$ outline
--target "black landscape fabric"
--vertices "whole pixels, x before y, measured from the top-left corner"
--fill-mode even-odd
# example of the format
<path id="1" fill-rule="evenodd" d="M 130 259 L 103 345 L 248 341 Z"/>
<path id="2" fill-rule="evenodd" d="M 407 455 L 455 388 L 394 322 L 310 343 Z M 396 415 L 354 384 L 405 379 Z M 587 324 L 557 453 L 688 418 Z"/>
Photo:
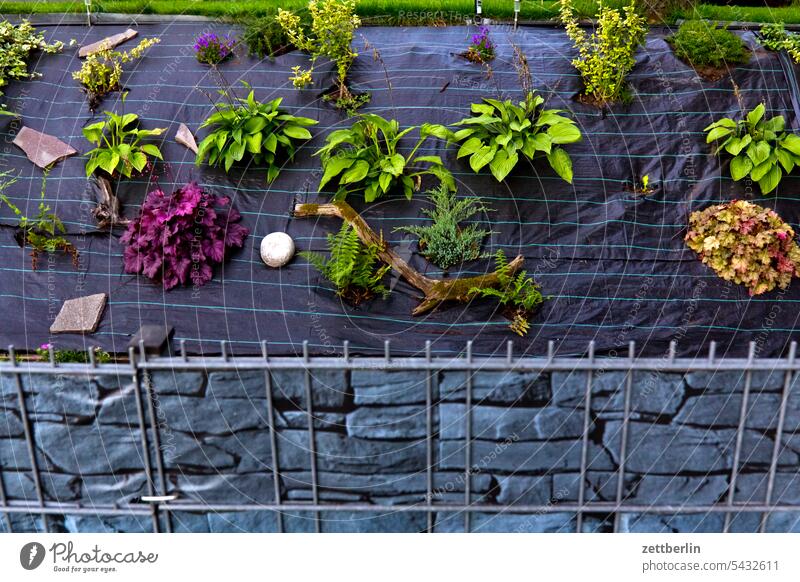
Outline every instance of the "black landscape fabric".
<path id="1" fill-rule="evenodd" d="M 403 280 L 391 279 L 392 295 L 354 308 L 343 303 L 325 281 L 300 256 L 282 270 L 268 269 L 259 258 L 260 238 L 273 231 L 288 231 L 300 249 L 325 250 L 325 235 L 341 227 L 337 219 L 295 219 L 289 214 L 294 201 L 326 201 L 331 195 L 317 192 L 320 162 L 313 154 L 329 132 L 353 122 L 319 98 L 333 82 L 330 65 L 321 67 L 313 89 L 296 91 L 289 81 L 292 66 L 308 62 L 298 51 L 270 61 L 240 55 L 214 70 L 195 61 L 191 46 L 201 31 L 238 32 L 227 25 L 199 22 L 138 26 L 139 36 L 163 39 L 144 58 L 128 65 L 122 82 L 130 91 L 123 109 L 140 115 L 144 128 L 167 127 L 162 147 L 165 158 L 150 180 L 126 180 L 119 188 L 127 216 L 133 216 L 149 188 L 173 189 L 191 179 L 233 200 L 251 234 L 205 287 L 164 290 L 150 280 L 123 272 L 119 234 L 100 233 L 91 214 L 95 199 L 84 173 L 85 158 L 78 155 L 56 165 L 47 179 L 46 200 L 64 221 L 82 259 L 79 271 L 72 268 L 68 256 L 42 260 L 39 271 L 31 272 L 29 255 L 14 242 L 14 217 L 6 207 L 0 211 L 0 343 L 26 350 L 50 341 L 60 348 L 95 345 L 120 353 L 142 323 L 167 323 L 192 352 L 217 353 L 219 340 L 228 340 L 236 353 L 258 353 L 260 341 L 267 340 L 273 354 L 296 354 L 306 339 L 313 354 L 334 354 L 345 339 L 357 353 L 376 354 L 388 338 L 397 354 L 419 354 L 430 339 L 434 354 L 458 354 L 473 339 L 475 355 L 495 354 L 514 338 L 517 352 L 542 353 L 551 339 L 563 354 L 582 353 L 591 339 L 599 352 L 623 352 L 634 339 L 642 351 L 658 355 L 675 339 L 682 354 L 693 354 L 711 340 L 720 342 L 719 354 L 745 352 L 748 340 L 756 340 L 762 355 L 781 355 L 798 327 L 799 282 L 785 291 L 749 298 L 746 288 L 722 281 L 683 244 L 689 212 L 739 197 L 773 208 L 796 229 L 800 218 L 797 176 L 785 177 L 775 194 L 764 197 L 756 189 L 730 180 L 727 160 L 712 156 L 702 129 L 715 119 L 740 115 L 739 98 L 748 109 L 764 100 L 770 115 L 784 114 L 788 127 L 797 129 L 796 95 L 780 57 L 760 47 L 752 33 L 741 33 L 753 51 L 750 61 L 719 81 L 706 83 L 672 54 L 662 31 L 652 30 L 631 77 L 633 101 L 604 113 L 574 100 L 582 84 L 570 62 L 576 53 L 562 30 L 552 28 L 493 29 L 498 54 L 489 71 L 460 57 L 472 32 L 469 28 L 362 28 L 354 41 L 359 54 L 350 77 L 354 90 L 371 92 L 372 100 L 364 109 L 407 124 L 453 123 L 469 114 L 469 105 L 484 97 L 523 98 L 513 61 L 513 42 L 526 53 L 536 87 L 552 107 L 572 112 L 585 139 L 567 148 L 574 162 L 574 185 L 560 180 L 544 160 L 521 163 L 502 185 L 488 174 L 477 175 L 442 142 L 430 141 L 426 154 L 440 154 L 456 177 L 460 195 L 480 195 L 494 210 L 480 218 L 492 232 L 483 250 L 522 254 L 548 300 L 532 320 L 528 337 L 515 337 L 495 305 L 484 300 L 444 306 L 420 318 L 410 315 L 421 294 Z M 217 89 L 229 85 L 246 96 L 238 81 L 246 79 L 262 102 L 280 96 L 289 112 L 320 120 L 313 138 L 270 186 L 263 168 L 236 169 L 229 174 L 194 163 L 194 154 L 172 140 L 181 121 L 202 139 L 201 123 L 211 112 Z M 121 111 L 124 105 L 112 94 L 92 116 L 72 72 L 80 67 L 76 46 L 58 55 L 43 55 L 31 65 L 43 77 L 6 87 L 7 106 L 21 113 L 21 121 L 3 118 L 2 166 L 20 177 L 7 193 L 30 214 L 35 213 L 43 176 L 10 141 L 21 124 L 63 139 L 84 154 L 90 147 L 80 128 L 101 118 L 104 108 Z M 419 255 L 415 240 L 393 229 L 425 221 L 426 196 L 419 192 L 411 203 L 398 195 L 367 205 L 351 199 L 369 223 L 425 274 L 442 275 Z M 49 327 L 64 299 L 101 292 L 109 294 L 108 306 L 96 334 L 49 336 Z M 47 37 L 84 44 L 124 30 L 125 26 L 48 27 Z M 651 195 L 634 194 L 630 186 L 647 174 L 655 190 Z M 492 266 L 489 259 L 462 266 L 463 274 L 484 272 Z"/>

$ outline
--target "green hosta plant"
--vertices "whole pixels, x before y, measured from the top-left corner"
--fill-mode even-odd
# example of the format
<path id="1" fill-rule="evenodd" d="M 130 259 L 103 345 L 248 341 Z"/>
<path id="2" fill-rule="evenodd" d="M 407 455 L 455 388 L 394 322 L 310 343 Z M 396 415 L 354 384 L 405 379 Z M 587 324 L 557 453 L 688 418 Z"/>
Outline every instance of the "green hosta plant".
<path id="1" fill-rule="evenodd" d="M 544 300 L 535 281 L 524 270 L 513 276 L 506 257 L 501 249 L 495 254 L 496 269 L 499 285 L 495 287 L 474 287 L 469 290 L 470 294 L 476 297 L 491 298 L 496 299 L 505 310 L 505 314 L 510 320 L 510 329 L 521 336 L 526 335 L 530 327 L 529 319 L 534 309 L 541 304 Z"/>
<path id="2" fill-rule="evenodd" d="M 137 128 L 138 116 L 131 113 L 120 115 L 108 111 L 104 113 L 106 120 L 92 124 L 82 129 L 84 137 L 97 147 L 87 153 L 86 175 L 90 176 L 95 170 L 99 169 L 114 177 L 121 175 L 129 178 L 135 173 L 141 173 L 150 161 L 148 156 L 163 159 L 159 147 L 153 144 L 145 144 L 141 143 L 144 138 L 158 136 L 165 132 L 164 128 L 146 130 Z"/>
<path id="3" fill-rule="evenodd" d="M 375 114 L 364 114 L 351 127 L 331 132 L 326 139 L 326 144 L 315 154 L 321 157 L 324 174 L 318 187 L 321 191 L 329 182 L 335 181 L 337 185 L 335 200 L 341 200 L 354 193 L 363 193 L 366 202 L 371 202 L 400 186 L 408 200 L 419 189 L 423 175 L 435 175 L 448 189 L 455 190 L 453 175 L 444 167 L 440 156 L 419 156 L 415 153 L 430 136 L 446 139 L 448 132 L 441 126 L 426 124 L 419 127 L 420 136 L 410 152 L 405 155 L 399 152 L 400 140 L 418 127 L 412 126 L 402 130 L 396 120 L 387 120 Z"/>
<path id="4" fill-rule="evenodd" d="M 477 214 L 488 210 L 478 197 L 468 197 L 460 199 L 443 184 L 429 192 L 434 209 L 424 209 L 423 213 L 433 221 L 430 225 L 401 227 L 394 230 L 411 233 L 419 238 L 419 246 L 422 253 L 428 260 L 444 269 L 463 262 L 475 260 L 481 256 L 481 246 L 484 239 L 490 232 L 482 228 L 477 224 L 472 224 L 462 227 L 461 223 Z"/>
<path id="5" fill-rule="evenodd" d="M 504 180 L 517 164 L 521 155 L 531 160 L 538 155 L 545 154 L 551 166 L 561 178 L 570 183 L 573 177 L 572 164 L 569 154 L 559 146 L 580 141 L 582 136 L 574 121 L 562 115 L 562 110 L 541 108 L 545 100 L 531 91 L 522 102 L 515 104 L 508 100 L 484 99 L 484 103 L 472 104 L 471 109 L 473 115 L 454 124 L 463 128 L 451 135 L 453 141 L 461 143 L 457 158 L 469 156 L 470 167 L 477 172 L 487 166 L 498 182 Z"/>
<path id="6" fill-rule="evenodd" d="M 702 262 L 712 268 L 723 279 L 746 285 L 752 297 L 778 288 L 786 289 L 794 276 L 800 276 L 800 246 L 796 243 L 794 230 L 773 211 L 746 201 L 735 200 L 729 203 L 714 206 L 690 214 L 689 227 L 685 240 L 688 246 L 697 253 Z"/>
<path id="7" fill-rule="evenodd" d="M 391 267 L 387 265 L 379 266 L 378 254 L 381 249 L 376 245 L 366 245 L 361 242 L 356 231 L 348 223 L 344 223 L 338 234 L 328 234 L 327 240 L 330 257 L 326 259 L 323 255 L 311 252 L 301 252 L 301 256 L 305 258 L 327 279 L 336 287 L 337 294 L 355 305 L 376 295 L 387 297 L 390 291 L 380 282 Z"/>
<path id="8" fill-rule="evenodd" d="M 312 119 L 294 116 L 280 109 L 282 97 L 263 103 L 255 100 L 252 89 L 246 99 L 238 98 L 232 102 L 216 106 L 217 111 L 204 121 L 200 128 L 212 126 L 214 130 L 199 143 L 196 161 L 197 166 L 201 164 L 208 158 L 209 165 L 222 165 L 227 173 L 234 163 L 249 157 L 254 164 L 263 164 L 267 166 L 267 178 L 270 183 L 279 175 L 282 161 L 292 159 L 296 151 L 296 146 L 293 140 L 307 140 L 312 137 L 307 127 L 319 123 Z"/>
<path id="9" fill-rule="evenodd" d="M 581 75 L 585 86 L 585 94 L 598 105 L 624 100 L 627 93 L 626 76 L 635 66 L 635 52 L 644 42 L 648 28 L 646 19 L 639 14 L 634 0 L 620 11 L 600 4 L 595 32 L 588 34 L 580 25 L 570 0 L 560 0 L 560 18 L 566 29 L 566 33 L 578 49 L 579 55 L 572 63 Z"/>
<path id="10" fill-rule="evenodd" d="M 706 127 L 707 143 L 716 142 L 720 143 L 714 155 L 724 150 L 733 156 L 730 166 L 731 176 L 736 182 L 748 176 L 759 184 L 762 194 L 767 194 L 777 187 L 785 173 L 789 174 L 800 161 L 800 136 L 785 131 L 785 121 L 783 116 L 776 116 L 765 120 L 765 105 L 761 104 L 746 114 L 745 118 L 737 121 L 729 118 L 724 118 Z"/>

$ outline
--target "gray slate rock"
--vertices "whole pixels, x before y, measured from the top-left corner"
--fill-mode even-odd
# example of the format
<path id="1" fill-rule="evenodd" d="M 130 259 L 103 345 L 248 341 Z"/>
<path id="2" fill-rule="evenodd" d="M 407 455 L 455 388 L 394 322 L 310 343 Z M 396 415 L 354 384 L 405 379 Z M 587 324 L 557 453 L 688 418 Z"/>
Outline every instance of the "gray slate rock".
<path id="1" fill-rule="evenodd" d="M 263 372 L 215 372 L 208 375 L 208 392 L 218 398 L 266 399 L 265 376 Z M 342 372 L 313 370 L 312 375 L 312 395 L 314 407 L 324 409 L 336 409 L 343 408 L 348 397 Z M 301 408 L 305 405 L 305 386 L 304 373 L 299 370 L 272 371 L 272 382 L 273 400 L 276 406 L 284 406 L 288 404 Z"/>
<path id="2" fill-rule="evenodd" d="M 705 394 L 688 398 L 681 410 L 674 420 L 678 423 L 714 427 L 738 427 L 742 401 L 742 393 L 730 393 L 728 394 Z M 750 395 L 745 426 L 752 429 L 775 429 L 777 425 L 781 401 L 781 393 L 755 392 Z M 795 432 L 800 430 L 800 390 L 789 394 L 784 425 L 784 432 Z"/>
<path id="3" fill-rule="evenodd" d="M 555 407 L 535 408 L 506 408 L 483 406 L 474 406 L 472 410 L 472 437 L 482 440 L 502 441 L 509 439 L 521 441 L 532 440 L 562 439 L 580 437 L 583 431 L 583 414 L 575 410 Z M 466 407 L 462 404 L 442 404 L 439 408 L 441 416 L 441 439 L 466 439 Z"/>
<path id="4" fill-rule="evenodd" d="M 718 513 L 713 514 L 686 514 L 670 516 L 666 515 L 644 514 L 622 514 L 620 520 L 620 533 L 722 533 L 724 514 Z"/>
<path id="5" fill-rule="evenodd" d="M 581 446 L 579 441 L 522 442 L 498 443 L 483 441 L 473 441 L 472 446 L 473 467 L 481 471 L 528 472 L 565 471 L 580 469 Z M 464 443 L 459 441 L 440 441 L 440 467 L 444 469 L 464 470 L 465 452 Z M 598 470 L 615 468 L 606 452 L 592 443 L 588 451 L 589 466 Z"/>
<path id="6" fill-rule="evenodd" d="M 427 416 L 424 406 L 395 406 L 391 407 L 360 407 L 346 415 L 347 436 L 369 439 L 416 439 L 425 438 L 427 431 Z M 432 431 L 436 431 L 439 415 L 435 413 L 432 416 Z"/>
<path id="7" fill-rule="evenodd" d="M 70 299 L 65 301 L 50 328 L 50 333 L 92 333 L 96 331 L 102 316 L 107 300 L 107 296 L 104 292 L 83 297 Z"/>
<path id="8" fill-rule="evenodd" d="M 0 409 L 0 438 L 7 438 L 24 436 L 24 429 L 22 423 L 15 411 L 7 409 Z"/>
<path id="9" fill-rule="evenodd" d="M 631 399 L 631 412 L 636 413 L 654 415 L 672 415 L 676 413 L 684 397 L 683 377 L 678 374 L 667 374 L 638 372 L 633 375 Z M 626 374 L 622 372 L 608 372 L 594 376 L 592 388 L 592 410 L 602 418 L 611 418 L 620 417 L 624 410 L 624 392 L 626 385 Z M 553 372 L 552 378 L 553 404 L 583 409 L 587 377 L 585 372 Z"/>
<path id="10" fill-rule="evenodd" d="M 549 375 L 532 372 L 477 372 L 472 375 L 472 391 L 473 403 L 492 404 L 508 404 L 530 406 L 545 405 L 551 398 Z M 464 400 L 466 396 L 466 372 L 443 372 L 440 387 L 441 399 L 447 401 Z"/>
<path id="11" fill-rule="evenodd" d="M 703 390 L 707 392 L 719 392 L 726 393 L 743 391 L 745 383 L 745 371 L 699 371 L 686 374 L 686 381 L 689 387 L 696 390 Z M 786 373 L 778 371 L 756 371 L 752 373 L 751 390 L 777 391 L 782 389 Z M 798 384 L 796 376 L 793 384 Z"/>

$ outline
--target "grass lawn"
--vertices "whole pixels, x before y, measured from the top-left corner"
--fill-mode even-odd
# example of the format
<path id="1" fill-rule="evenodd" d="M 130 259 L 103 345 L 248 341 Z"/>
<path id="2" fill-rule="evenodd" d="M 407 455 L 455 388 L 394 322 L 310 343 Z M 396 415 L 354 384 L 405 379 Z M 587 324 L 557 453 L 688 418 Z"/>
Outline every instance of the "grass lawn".
<path id="1" fill-rule="evenodd" d="M 278 6 L 288 9 L 299 8 L 307 5 L 307 0 L 93 0 L 94 12 L 146 14 L 189 14 L 218 17 L 239 18 L 266 14 L 276 11 Z M 458 23 L 474 12 L 474 0 L 361 0 L 357 10 L 366 23 L 381 23 L 405 25 L 440 23 Z M 778 22 L 800 24 L 800 5 L 780 8 L 726 6 L 700 4 L 696 11 L 704 18 L 725 21 Z M 0 1 L 0 13 L 18 13 L 22 14 L 60 12 L 85 12 L 84 0 L 62 1 Z M 522 0 L 521 19 L 536 20 L 554 18 L 558 11 L 558 2 L 553 0 Z M 509 19 L 513 17 L 513 0 L 483 0 L 483 11 L 485 16 L 497 19 Z M 580 16 L 589 17 L 596 13 L 597 0 L 575 0 L 574 4 Z M 692 16 L 689 12 L 677 11 L 671 15 L 671 20 Z M 627 0 L 606 0 L 605 5 L 623 5 Z"/>

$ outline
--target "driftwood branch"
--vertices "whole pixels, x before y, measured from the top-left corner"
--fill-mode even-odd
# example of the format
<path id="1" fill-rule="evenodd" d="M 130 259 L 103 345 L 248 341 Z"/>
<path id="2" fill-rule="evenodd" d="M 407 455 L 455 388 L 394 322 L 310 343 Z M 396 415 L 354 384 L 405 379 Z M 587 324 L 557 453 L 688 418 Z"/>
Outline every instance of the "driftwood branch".
<path id="1" fill-rule="evenodd" d="M 412 315 L 419 315 L 427 312 L 446 301 L 467 302 L 471 297 L 470 288 L 490 288 L 499 286 L 497 274 L 493 272 L 478 276 L 448 279 L 435 279 L 424 276 L 414 269 L 384 242 L 383 240 L 349 204 L 343 201 L 324 204 L 299 203 L 295 205 L 294 216 L 299 218 L 312 217 L 337 217 L 349 223 L 354 229 L 363 243 L 369 245 L 376 245 L 379 249 L 378 257 L 396 271 L 413 286 L 423 292 L 424 298 L 414 310 Z M 508 264 L 512 274 L 516 273 L 522 266 L 524 259 L 520 254 Z"/>
<path id="2" fill-rule="evenodd" d="M 126 226 L 130 221 L 121 215 L 119 200 L 113 192 L 111 184 L 107 178 L 95 174 L 93 178 L 94 180 L 99 199 L 96 208 L 92 211 L 100 229 L 110 229 L 116 226 Z"/>

